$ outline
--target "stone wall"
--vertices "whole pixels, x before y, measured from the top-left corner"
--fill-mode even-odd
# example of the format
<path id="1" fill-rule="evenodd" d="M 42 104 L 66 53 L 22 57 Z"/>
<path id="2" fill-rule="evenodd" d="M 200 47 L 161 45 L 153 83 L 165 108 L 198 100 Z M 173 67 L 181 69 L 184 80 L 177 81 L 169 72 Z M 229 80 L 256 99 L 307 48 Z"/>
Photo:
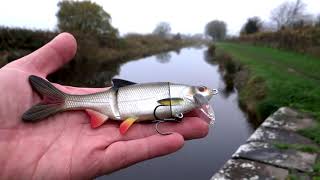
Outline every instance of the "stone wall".
<path id="1" fill-rule="evenodd" d="M 311 116 L 286 107 L 282 107 L 264 121 L 264 122 L 250 137 L 233 155 L 231 159 L 211 178 L 211 180 L 222 179 L 288 179 L 292 177 L 300 179 L 311 179 L 314 165 L 319 155 L 319 146 L 309 139 L 297 133 L 298 130 L 314 126 L 315 122 Z"/>

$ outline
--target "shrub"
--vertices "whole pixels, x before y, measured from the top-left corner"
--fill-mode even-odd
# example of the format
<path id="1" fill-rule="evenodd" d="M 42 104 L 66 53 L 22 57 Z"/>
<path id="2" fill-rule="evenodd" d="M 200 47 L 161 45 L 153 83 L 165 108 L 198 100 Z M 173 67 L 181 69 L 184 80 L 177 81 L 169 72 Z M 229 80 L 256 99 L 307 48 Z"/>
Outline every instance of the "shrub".
<path id="1" fill-rule="evenodd" d="M 320 27 L 304 27 L 306 28 L 294 29 L 283 29 L 276 32 L 261 32 L 253 34 L 243 35 L 238 38 L 231 39 L 234 41 L 237 41 L 250 43 L 260 45 L 269 46 L 269 47 L 295 51 L 301 53 L 306 53 L 314 55 L 318 55 L 320 48 Z"/>
<path id="2" fill-rule="evenodd" d="M 31 51 L 35 50 L 50 41 L 53 37 L 57 35 L 57 33 L 55 32 L 36 30 L 32 30 L 20 28 L 15 28 L 1 27 L 0 25 L 0 50 L 14 50 L 18 49 L 31 50 Z"/>

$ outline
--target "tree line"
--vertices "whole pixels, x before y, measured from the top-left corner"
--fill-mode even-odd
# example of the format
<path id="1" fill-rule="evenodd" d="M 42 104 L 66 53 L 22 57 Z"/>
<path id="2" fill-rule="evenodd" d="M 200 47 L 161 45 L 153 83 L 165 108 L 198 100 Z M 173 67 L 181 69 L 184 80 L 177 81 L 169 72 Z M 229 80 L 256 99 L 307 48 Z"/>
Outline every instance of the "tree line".
<path id="1" fill-rule="evenodd" d="M 287 29 L 298 29 L 312 27 L 316 28 L 320 27 L 320 14 L 315 17 L 313 15 L 306 12 L 306 4 L 301 0 L 296 0 L 295 2 L 289 1 L 283 3 L 271 11 L 270 16 L 270 21 L 266 22 L 262 21 L 259 17 L 256 16 L 248 18 L 242 27 L 240 31 L 240 36 L 254 34 L 260 32 L 275 32 Z M 210 22 L 205 26 L 205 34 L 210 37 L 213 41 L 217 41 L 224 40 L 227 36 L 227 24 L 220 20 L 214 20 Z"/>

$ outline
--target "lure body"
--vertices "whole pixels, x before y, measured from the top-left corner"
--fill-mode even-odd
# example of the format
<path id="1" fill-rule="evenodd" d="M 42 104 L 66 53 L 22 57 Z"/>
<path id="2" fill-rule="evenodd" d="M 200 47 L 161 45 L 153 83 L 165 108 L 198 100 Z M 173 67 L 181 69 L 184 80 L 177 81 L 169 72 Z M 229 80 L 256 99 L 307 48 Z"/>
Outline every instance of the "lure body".
<path id="1" fill-rule="evenodd" d="M 106 120 L 110 119 L 122 121 L 127 121 L 121 124 L 120 129 L 123 133 L 136 121 L 151 121 L 157 119 L 163 119 L 177 117 L 181 114 L 188 112 L 195 108 L 196 108 L 209 101 L 210 99 L 216 92 L 205 87 L 200 87 L 177 84 L 167 82 L 147 83 L 138 84 L 128 81 L 117 79 L 113 80 L 113 87 L 105 91 L 86 95 L 73 95 L 64 93 L 57 89 L 47 81 L 35 76 L 30 76 L 29 80 L 33 88 L 40 94 L 44 96 L 44 100 L 27 111 L 22 117 L 24 121 L 38 121 L 62 111 L 75 110 L 85 110 L 91 116 L 91 127 L 98 127 L 103 124 Z"/>
<path id="2" fill-rule="evenodd" d="M 189 102 L 189 100 L 181 96 L 184 90 L 188 91 L 189 86 L 162 82 L 157 83 L 152 83 L 138 84 L 122 87 L 116 90 L 112 88 L 106 91 L 87 95 L 67 95 L 63 109 L 70 110 L 91 109 L 106 115 L 111 119 L 116 120 L 124 120 L 130 117 L 137 117 L 139 121 L 148 120 L 155 120 L 154 113 L 156 108 L 156 116 L 160 118 L 169 118 L 196 108 L 195 104 Z M 164 99 L 171 99 L 171 94 L 177 97 L 186 100 L 177 106 L 163 106 L 155 108 L 160 105 L 158 101 Z"/>

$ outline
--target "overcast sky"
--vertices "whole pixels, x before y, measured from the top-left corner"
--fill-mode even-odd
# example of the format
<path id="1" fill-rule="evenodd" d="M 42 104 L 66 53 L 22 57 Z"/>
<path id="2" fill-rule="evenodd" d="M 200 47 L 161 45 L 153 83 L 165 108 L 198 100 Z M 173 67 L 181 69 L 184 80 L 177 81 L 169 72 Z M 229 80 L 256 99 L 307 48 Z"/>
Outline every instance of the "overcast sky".
<path id="1" fill-rule="evenodd" d="M 164 21 L 170 23 L 173 32 L 190 33 L 202 33 L 207 22 L 216 19 L 222 20 L 226 22 L 228 26 L 228 30 L 229 34 L 237 34 L 241 27 L 248 17 L 258 16 L 263 20 L 268 21 L 270 16 L 270 11 L 287 0 L 190 0 L 186 1 L 178 0 L 175 1 L 171 0 L 95 0 L 98 4 L 103 6 L 104 10 L 108 12 L 112 18 L 112 24 L 123 34 L 130 32 L 148 33 L 152 31 L 158 23 Z M 0 25 L 41 29 L 47 29 L 52 30 L 56 27 L 57 21 L 55 15 L 58 9 L 57 4 L 59 0 L 1 0 L 0 13 Z M 312 14 L 320 14 L 320 0 L 303 0 L 307 5 L 307 11 Z"/>

